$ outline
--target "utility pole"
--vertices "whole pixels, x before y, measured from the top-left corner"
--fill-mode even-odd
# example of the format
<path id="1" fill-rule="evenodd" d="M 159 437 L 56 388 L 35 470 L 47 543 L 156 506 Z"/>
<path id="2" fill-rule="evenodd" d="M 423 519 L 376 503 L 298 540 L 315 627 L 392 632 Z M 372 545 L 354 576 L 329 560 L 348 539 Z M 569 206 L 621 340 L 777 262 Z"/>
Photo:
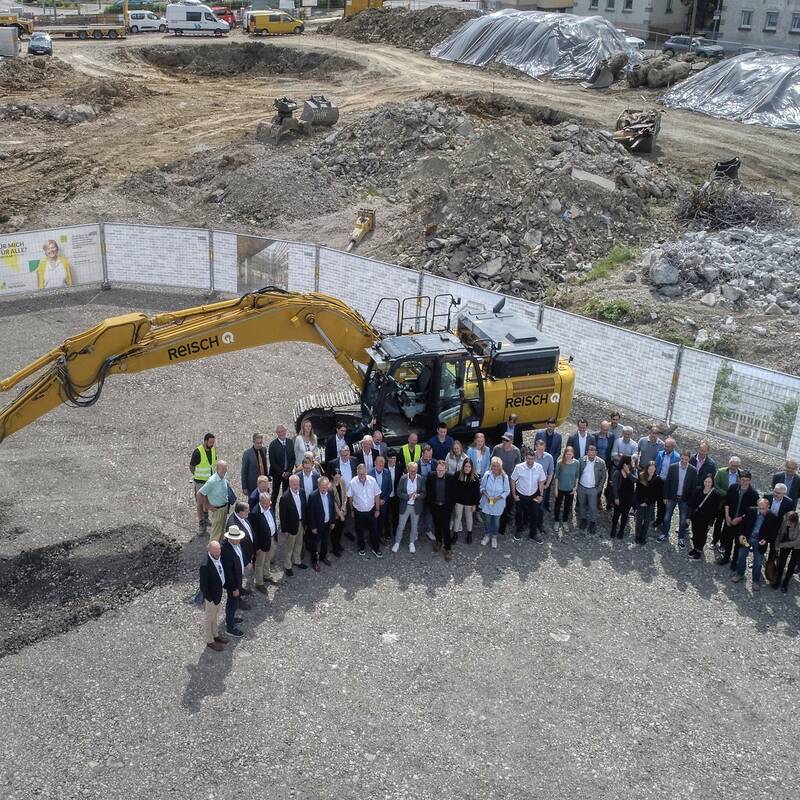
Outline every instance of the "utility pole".
<path id="1" fill-rule="evenodd" d="M 696 20 L 696 16 L 698 0 L 693 0 L 691 18 L 691 20 L 688 33 L 690 38 L 689 51 L 691 54 L 694 50 L 694 33 Z"/>

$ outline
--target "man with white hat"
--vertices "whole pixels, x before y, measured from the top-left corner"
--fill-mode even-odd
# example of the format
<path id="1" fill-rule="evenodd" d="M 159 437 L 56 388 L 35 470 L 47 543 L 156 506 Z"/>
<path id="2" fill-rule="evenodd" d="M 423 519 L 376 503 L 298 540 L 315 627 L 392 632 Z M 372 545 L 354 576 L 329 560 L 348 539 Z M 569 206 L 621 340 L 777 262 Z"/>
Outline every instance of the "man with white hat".
<path id="1" fill-rule="evenodd" d="M 238 638 L 244 637 L 244 633 L 236 624 L 236 613 L 240 602 L 242 583 L 245 567 L 245 558 L 242 550 L 241 543 L 245 535 L 241 529 L 235 526 L 230 526 L 224 536 L 221 558 L 225 579 L 224 587 L 227 593 L 226 607 L 225 612 L 227 633 Z"/>

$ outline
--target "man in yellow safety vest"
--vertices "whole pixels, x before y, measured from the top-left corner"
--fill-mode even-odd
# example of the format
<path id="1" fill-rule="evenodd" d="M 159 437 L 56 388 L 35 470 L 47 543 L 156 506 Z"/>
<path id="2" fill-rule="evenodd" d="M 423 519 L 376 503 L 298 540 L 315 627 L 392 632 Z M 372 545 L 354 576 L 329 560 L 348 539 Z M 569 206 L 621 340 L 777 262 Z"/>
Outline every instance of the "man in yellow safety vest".
<path id="1" fill-rule="evenodd" d="M 203 535 L 207 532 L 208 522 L 202 496 L 198 492 L 214 472 L 217 461 L 217 455 L 215 445 L 215 435 L 207 432 L 203 438 L 203 444 L 196 447 L 192 453 L 190 461 L 190 470 L 193 476 L 198 526 L 198 535 Z"/>
<path id="2" fill-rule="evenodd" d="M 418 462 L 421 457 L 422 449 L 418 442 L 418 434 L 415 432 L 411 432 L 408 437 L 408 442 L 401 447 L 400 451 L 402 463 L 401 467 L 403 472 L 407 472 L 409 463 L 414 462 Z"/>

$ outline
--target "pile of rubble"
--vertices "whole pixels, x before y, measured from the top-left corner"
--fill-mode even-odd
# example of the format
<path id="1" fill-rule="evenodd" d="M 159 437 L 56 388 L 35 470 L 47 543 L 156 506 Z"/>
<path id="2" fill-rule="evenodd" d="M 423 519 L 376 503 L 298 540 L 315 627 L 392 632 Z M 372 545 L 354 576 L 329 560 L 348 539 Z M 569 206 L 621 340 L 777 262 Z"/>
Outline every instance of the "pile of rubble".
<path id="1" fill-rule="evenodd" d="M 489 121 L 442 101 L 425 100 L 384 106 L 326 137 L 312 157 L 312 167 L 350 181 L 355 190 L 383 194 L 390 203 L 405 202 L 413 211 L 388 245 L 389 254 L 400 264 L 423 268 L 446 277 L 531 298 L 541 297 L 551 285 L 562 283 L 571 272 L 584 272 L 615 243 L 651 241 L 666 224 L 649 215 L 650 202 L 671 199 L 683 188 L 653 165 L 637 160 L 607 134 L 568 121 L 555 125 L 520 124 L 518 116 Z"/>
<path id="2" fill-rule="evenodd" d="M 660 54 L 646 58 L 641 64 L 634 65 L 626 75 L 627 84 L 632 88 L 646 87 L 651 89 L 669 87 L 710 66 L 713 62 L 706 58 L 700 57 L 694 54 L 680 54 L 676 56 L 671 56 L 664 54 Z"/>
<path id="3" fill-rule="evenodd" d="M 769 315 L 800 314 L 800 229 L 762 232 L 743 226 L 716 233 L 701 231 L 688 233 L 678 241 L 661 244 L 649 250 L 643 257 L 643 277 L 664 297 L 694 299 L 709 307 L 732 310 L 753 309 Z"/>
<path id="4" fill-rule="evenodd" d="M 107 112 L 128 102 L 153 96 L 157 94 L 143 83 L 132 82 L 127 80 L 110 78 L 92 79 L 66 92 L 63 97 L 69 103 L 81 105 L 87 104 L 99 111 Z"/>
<path id="5" fill-rule="evenodd" d="M 73 124 L 95 120 L 99 112 L 90 104 L 68 105 L 55 104 L 51 105 L 37 105 L 24 103 L 0 104 L 0 120 L 18 120 L 24 118 L 47 120 L 67 124 Z"/>
<path id="6" fill-rule="evenodd" d="M 412 11 L 401 9 L 367 9 L 355 15 L 320 26 L 316 32 L 352 39 L 361 42 L 380 42 L 416 50 L 427 51 L 447 38 L 458 28 L 468 20 L 478 16 L 478 12 L 461 10 L 450 7 L 430 6 L 422 10 Z"/>
<path id="7" fill-rule="evenodd" d="M 35 57 L 4 59 L 0 61 L 0 88 L 8 90 L 21 90 L 26 91 L 39 86 L 44 86 L 62 82 L 74 74 L 73 68 L 68 64 L 56 58 Z"/>

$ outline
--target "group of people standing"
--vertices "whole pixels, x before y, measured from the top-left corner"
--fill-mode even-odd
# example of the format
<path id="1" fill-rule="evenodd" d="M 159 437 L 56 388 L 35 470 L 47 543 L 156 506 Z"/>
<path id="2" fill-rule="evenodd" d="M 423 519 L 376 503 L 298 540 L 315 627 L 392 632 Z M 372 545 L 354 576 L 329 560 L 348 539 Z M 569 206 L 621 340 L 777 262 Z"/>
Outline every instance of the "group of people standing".
<path id="1" fill-rule="evenodd" d="M 758 590 L 764 570 L 773 587 L 787 591 L 793 572 L 800 570 L 800 527 L 796 510 L 800 489 L 795 460 L 773 476 L 771 491 L 762 497 L 752 485 L 752 478 L 735 455 L 719 469 L 711 456 L 708 442 L 702 441 L 695 453 L 681 449 L 655 425 L 638 441 L 614 412 L 592 433 L 583 418 L 565 441 L 553 418 L 533 434 L 533 447 L 523 446 L 523 430 L 514 414 L 495 431 L 496 444 L 490 446 L 480 432 L 468 446 L 451 436 L 444 424 L 423 444 L 414 431 L 400 448 L 388 448 L 379 429 L 357 441 L 344 423 L 321 446 L 308 419 L 294 438 L 282 424 L 267 447 L 262 434 L 255 434 L 241 461 L 241 500 L 233 492 L 226 462 L 217 458 L 214 435 L 208 433 L 191 457 L 199 535 L 209 535 L 208 554 L 201 567 L 198 600 L 205 606 L 205 641 L 211 650 L 221 650 L 229 639 L 217 630 L 223 590 L 227 595 L 224 624 L 228 635 L 244 636 L 238 624 L 250 604 L 246 597 L 309 567 L 318 572 L 344 553 L 343 539 L 353 540 L 361 557 L 383 558 L 386 545 L 396 554 L 406 540 L 409 552 L 415 554 L 420 534 L 449 562 L 458 539 L 470 545 L 478 525 L 481 529 L 480 545 L 496 548 L 507 532 L 518 542 L 524 536 L 541 545 L 545 540 L 547 516 L 552 513 L 552 534 L 572 532 L 574 513 L 578 529 L 595 536 L 602 507 L 610 513 L 610 539 L 623 539 L 633 518 L 633 541 L 645 545 L 651 528 L 661 544 L 670 541 L 673 518 L 678 511 L 677 543 L 692 558 L 700 561 L 710 533 L 718 565 L 729 564 L 736 582 L 743 579 L 752 553 L 752 586 Z"/>

